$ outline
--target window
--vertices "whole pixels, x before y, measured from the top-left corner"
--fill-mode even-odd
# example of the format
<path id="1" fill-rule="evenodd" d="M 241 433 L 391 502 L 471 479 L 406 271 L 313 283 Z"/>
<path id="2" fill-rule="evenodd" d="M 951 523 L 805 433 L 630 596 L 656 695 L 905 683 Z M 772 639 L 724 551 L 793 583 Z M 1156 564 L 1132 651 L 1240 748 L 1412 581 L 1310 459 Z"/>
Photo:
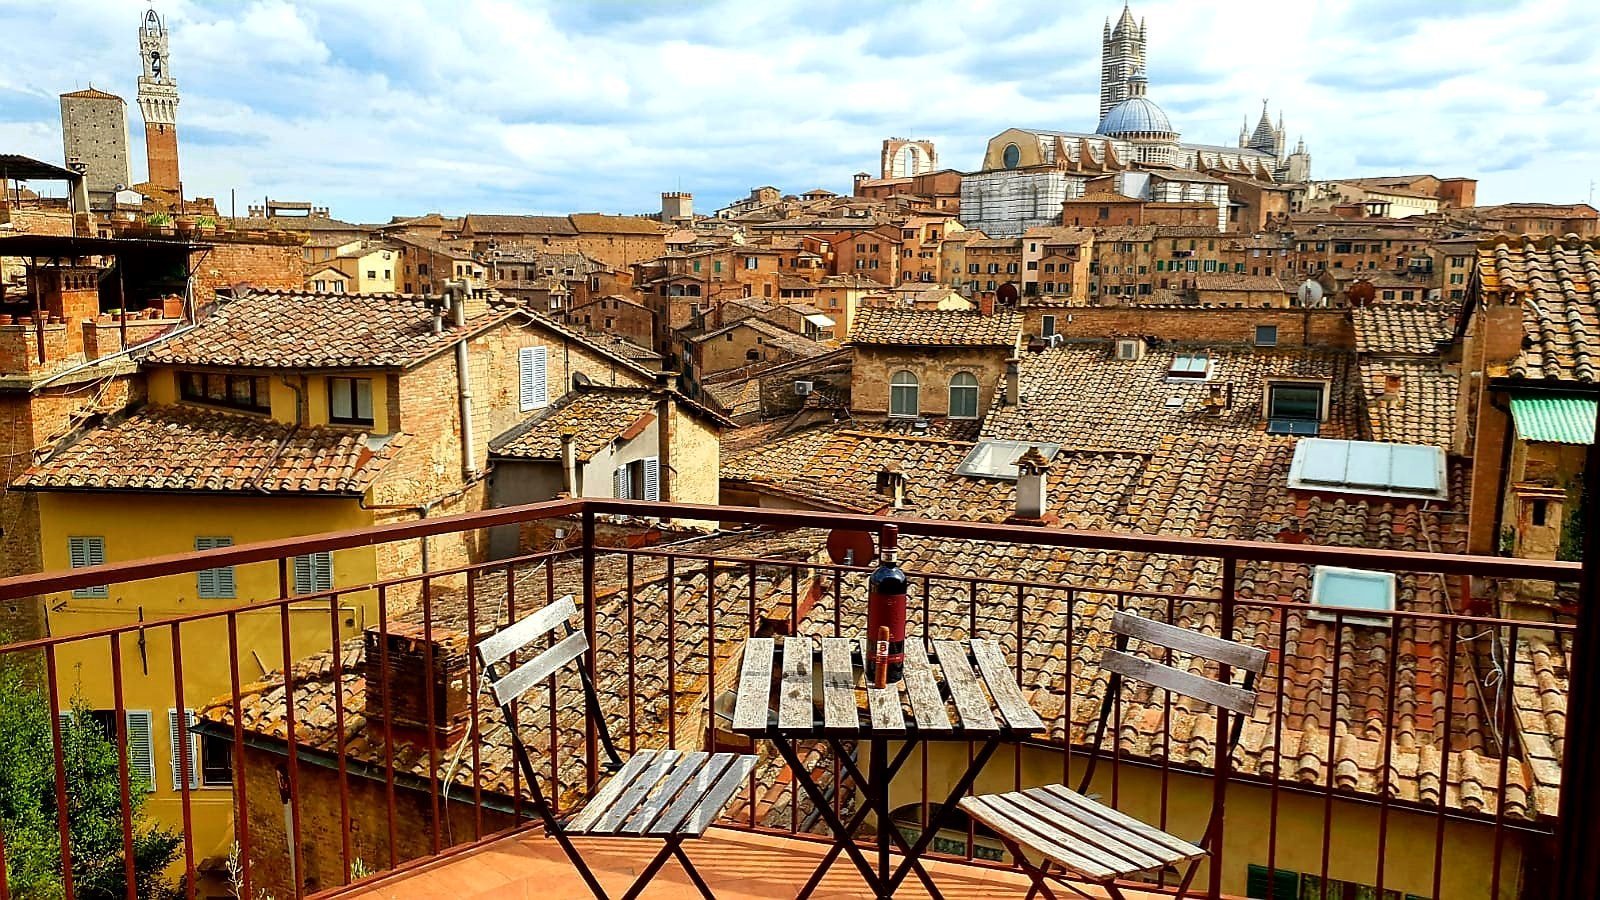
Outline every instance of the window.
<path id="1" fill-rule="evenodd" d="M 270 412 L 270 385 L 267 377 L 186 371 L 178 372 L 180 398 L 187 401 L 257 412 Z"/>
<path id="2" fill-rule="evenodd" d="M 909 371 L 902 370 L 892 375 L 890 387 L 890 406 L 889 415 L 896 417 L 916 417 L 919 413 L 919 387 L 917 377 Z"/>
<path id="3" fill-rule="evenodd" d="M 294 591 L 296 595 L 303 595 L 331 591 L 333 579 L 331 552 L 323 551 L 293 558 Z"/>
<path id="4" fill-rule="evenodd" d="M 231 599 L 236 597 L 234 569 L 231 565 L 197 571 L 197 597 L 203 599 Z M 195 550 L 200 551 L 232 546 L 232 537 L 211 537 L 201 536 L 195 538 Z"/>
<path id="5" fill-rule="evenodd" d="M 374 270 L 367 270 L 367 278 L 370 280 L 375 280 L 377 277 L 377 272 Z"/>
<path id="6" fill-rule="evenodd" d="M 96 536 L 92 537 L 69 537 L 69 561 L 71 569 L 105 564 L 104 538 Z M 85 599 L 108 598 L 109 588 L 106 584 L 73 589 L 72 597 Z"/>
<path id="7" fill-rule="evenodd" d="M 659 457 L 647 457 L 642 459 L 630 462 L 616 468 L 613 473 L 613 495 L 618 499 L 633 499 L 655 501 L 660 500 L 659 481 Z"/>
<path id="8" fill-rule="evenodd" d="M 1041 336 L 1047 339 L 1056 334 L 1056 316 L 1053 314 L 1045 314 L 1041 316 Z M 1047 282 L 1046 289 L 1047 291 L 1052 289 L 1052 285 Z"/>
<path id="9" fill-rule="evenodd" d="M 1362 570 L 1328 566 L 1315 566 L 1311 601 L 1313 606 L 1325 606 L 1383 612 L 1392 611 L 1395 607 L 1396 579 L 1393 573 Z M 1387 628 L 1392 621 L 1387 617 L 1339 616 L 1343 623 Z M 1311 612 L 1308 617 L 1322 621 L 1331 621 L 1336 617 L 1331 613 Z"/>
<path id="10" fill-rule="evenodd" d="M 1322 386 L 1315 384 L 1271 384 L 1268 390 L 1268 419 L 1291 419 L 1320 421 L 1322 417 Z"/>
<path id="11" fill-rule="evenodd" d="M 329 420 L 336 424 L 374 425 L 371 386 L 371 378 L 330 377 L 328 381 L 329 389 Z"/>
<path id="12" fill-rule="evenodd" d="M 1019 474 L 1016 462 L 1032 446 L 1047 460 L 1053 459 L 1061 449 L 1058 443 L 1034 443 L 1011 440 L 982 440 L 972 449 L 957 468 L 957 475 L 1015 480 Z"/>
<path id="13" fill-rule="evenodd" d="M 384 269 L 384 280 L 392 279 L 392 269 Z"/>
<path id="14" fill-rule="evenodd" d="M 979 395 L 979 381 L 971 373 L 961 372 L 952 376 L 949 386 L 949 417 L 953 418 L 974 419 L 978 417 Z"/>
<path id="15" fill-rule="evenodd" d="M 753 256 L 748 256 L 744 258 L 744 268 L 748 270 L 756 270 L 759 266 L 759 261 L 757 257 Z"/>
<path id="16" fill-rule="evenodd" d="M 1254 342 L 1256 346 L 1265 347 L 1273 347 L 1277 345 L 1278 339 L 1278 327 L 1274 325 L 1255 325 Z"/>
<path id="17" fill-rule="evenodd" d="M 152 713 L 148 710 L 126 709 L 124 713 L 125 729 L 115 729 L 116 715 L 114 710 L 91 710 L 87 712 L 86 721 L 77 723 L 81 727 L 87 726 L 96 728 L 100 734 L 116 743 L 125 743 L 127 747 L 129 775 L 133 790 L 153 791 L 154 787 L 154 761 L 152 741 Z M 71 727 L 73 712 L 61 712 L 58 721 L 63 729 Z"/>
<path id="18" fill-rule="evenodd" d="M 549 404 L 547 371 L 548 347 L 525 347 L 518 350 L 519 411 L 524 412 L 545 407 Z"/>
<path id="19" fill-rule="evenodd" d="M 1168 373 L 1168 379 L 1188 381 L 1203 381 L 1209 377 L 1211 360 L 1208 355 L 1198 354 L 1180 354 L 1175 356 Z"/>
<path id="20" fill-rule="evenodd" d="M 1119 339 L 1116 343 L 1116 358 L 1120 360 L 1138 360 L 1142 354 L 1143 342 L 1137 339 Z"/>
<path id="21" fill-rule="evenodd" d="M 722 260 L 713 260 L 713 273 L 720 273 L 722 270 Z"/>
<path id="22" fill-rule="evenodd" d="M 1018 145 L 1014 143 L 1008 143 L 1003 150 L 1002 157 L 1002 162 L 1005 169 L 1016 169 L 1020 162 L 1020 149 Z"/>
<path id="23" fill-rule="evenodd" d="M 186 787 L 193 789 L 200 787 L 198 762 L 200 754 L 197 737 L 191 729 L 198 722 L 193 710 L 182 710 L 182 724 L 180 725 L 179 710 L 168 708 L 168 714 L 171 787 L 174 792 Z"/>

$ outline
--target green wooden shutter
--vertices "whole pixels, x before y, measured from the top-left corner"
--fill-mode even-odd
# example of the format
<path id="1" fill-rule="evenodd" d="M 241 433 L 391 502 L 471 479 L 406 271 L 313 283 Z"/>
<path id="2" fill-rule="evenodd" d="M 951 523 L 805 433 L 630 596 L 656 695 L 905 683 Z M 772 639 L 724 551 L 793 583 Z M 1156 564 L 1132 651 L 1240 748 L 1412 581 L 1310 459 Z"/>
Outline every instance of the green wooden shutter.
<path id="1" fill-rule="evenodd" d="M 236 597 L 236 591 L 233 566 L 225 566 L 202 570 L 196 573 L 197 581 L 197 597 L 204 599 L 230 599 Z M 199 551 L 232 546 L 232 537 L 195 537 L 195 549 Z"/>
<path id="2" fill-rule="evenodd" d="M 1275 900 L 1299 900 L 1300 888 L 1300 877 L 1298 873 L 1281 869 L 1274 869 L 1269 873 L 1268 867 L 1251 864 L 1247 869 L 1246 898 L 1267 898 L 1269 894 L 1269 885 L 1271 885 L 1271 897 Z"/>
<path id="3" fill-rule="evenodd" d="M 104 541 L 103 537 L 69 537 L 69 562 L 71 568 L 78 568 L 105 564 Z M 72 596 L 76 598 L 105 598 L 109 596 L 109 589 L 107 585 L 99 585 L 73 589 Z"/>

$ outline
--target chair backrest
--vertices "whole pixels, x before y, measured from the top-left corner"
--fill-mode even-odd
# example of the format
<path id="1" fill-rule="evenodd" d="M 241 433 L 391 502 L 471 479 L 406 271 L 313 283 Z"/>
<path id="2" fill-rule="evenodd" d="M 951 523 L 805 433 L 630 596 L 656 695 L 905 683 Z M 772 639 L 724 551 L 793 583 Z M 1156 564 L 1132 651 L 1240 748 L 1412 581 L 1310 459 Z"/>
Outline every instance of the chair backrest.
<path id="1" fill-rule="evenodd" d="M 566 595 L 496 633 L 479 641 L 476 650 L 496 701 L 504 708 L 532 687 L 560 670 L 563 666 L 582 657 L 589 647 L 583 630 L 571 628 L 571 620 L 577 612 L 572 595 Z M 560 636 L 547 647 L 508 671 L 502 672 L 502 663 L 515 653 L 539 641 L 556 631 Z"/>
<path id="2" fill-rule="evenodd" d="M 1118 611 L 1113 617 L 1112 630 L 1118 637 L 1115 648 L 1106 650 L 1100 665 L 1114 673 L 1191 697 L 1246 716 L 1254 710 L 1257 694 L 1253 687 L 1255 677 L 1265 671 L 1268 655 L 1265 650 L 1144 618 L 1130 613 Z M 1129 637 L 1221 663 L 1246 672 L 1245 685 L 1241 687 L 1129 654 L 1125 651 Z"/>

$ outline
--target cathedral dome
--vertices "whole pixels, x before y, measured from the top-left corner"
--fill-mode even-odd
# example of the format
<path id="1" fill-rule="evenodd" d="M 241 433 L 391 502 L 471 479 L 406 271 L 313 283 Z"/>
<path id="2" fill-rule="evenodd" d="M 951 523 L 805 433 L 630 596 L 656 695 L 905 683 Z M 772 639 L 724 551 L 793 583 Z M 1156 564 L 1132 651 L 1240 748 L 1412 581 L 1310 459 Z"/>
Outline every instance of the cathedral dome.
<path id="1" fill-rule="evenodd" d="M 1113 106 L 1099 124 L 1096 133 L 1113 137 L 1136 134 L 1174 134 L 1173 128 L 1167 116 L 1159 106 L 1145 96 L 1133 96 Z"/>

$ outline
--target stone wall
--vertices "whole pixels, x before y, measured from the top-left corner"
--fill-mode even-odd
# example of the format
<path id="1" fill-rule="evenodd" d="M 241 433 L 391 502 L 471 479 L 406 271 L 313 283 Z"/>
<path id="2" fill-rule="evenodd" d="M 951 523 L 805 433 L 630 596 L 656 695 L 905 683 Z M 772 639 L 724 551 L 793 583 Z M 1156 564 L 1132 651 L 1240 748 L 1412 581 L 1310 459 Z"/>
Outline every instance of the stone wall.
<path id="1" fill-rule="evenodd" d="M 945 415 L 948 410 L 950 378 L 960 372 L 970 372 L 979 380 L 979 414 L 992 405 L 996 390 L 1003 382 L 1006 361 L 1013 352 L 1007 348 L 904 348 L 856 346 L 851 406 L 855 412 L 881 414 L 888 412 L 891 376 L 906 369 L 916 374 L 919 385 L 919 411 L 921 415 Z"/>

